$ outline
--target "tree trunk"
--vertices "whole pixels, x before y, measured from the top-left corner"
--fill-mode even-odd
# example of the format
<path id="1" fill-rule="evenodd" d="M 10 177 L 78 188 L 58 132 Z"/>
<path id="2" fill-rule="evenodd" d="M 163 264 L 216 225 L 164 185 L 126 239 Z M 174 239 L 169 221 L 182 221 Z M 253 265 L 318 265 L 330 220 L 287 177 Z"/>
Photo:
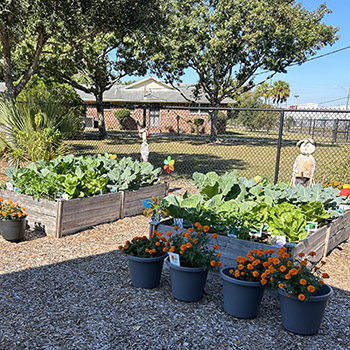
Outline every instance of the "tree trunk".
<path id="1" fill-rule="evenodd" d="M 99 94 L 95 96 L 96 100 L 96 104 L 98 120 L 98 125 L 99 133 L 100 137 L 105 138 L 107 135 L 105 124 L 104 112 L 103 99 L 102 94 Z"/>
<path id="2" fill-rule="evenodd" d="M 10 99 L 15 100 L 16 96 L 15 86 L 14 88 L 13 81 L 11 71 L 11 51 L 9 33 L 5 30 L 1 32 L 1 41 L 3 48 L 3 71 L 6 89 L 6 94 Z"/>
<path id="3" fill-rule="evenodd" d="M 211 118 L 211 131 L 210 140 L 211 142 L 215 142 L 217 140 L 217 136 L 218 130 L 217 131 L 218 113 L 218 109 L 217 111 L 216 109 L 212 111 Z"/>

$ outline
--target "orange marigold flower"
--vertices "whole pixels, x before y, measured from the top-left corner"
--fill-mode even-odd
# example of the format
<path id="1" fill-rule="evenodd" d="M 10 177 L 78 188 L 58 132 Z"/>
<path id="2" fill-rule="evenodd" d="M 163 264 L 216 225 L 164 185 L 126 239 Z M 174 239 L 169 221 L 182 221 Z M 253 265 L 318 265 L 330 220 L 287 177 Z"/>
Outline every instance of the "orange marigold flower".
<path id="1" fill-rule="evenodd" d="M 237 268 L 240 270 L 244 269 L 244 265 L 240 264 L 238 264 Z"/>
<path id="2" fill-rule="evenodd" d="M 2 196 L 1 198 L 0 196 L 0 202 L 4 201 L 3 200 Z"/>
<path id="3" fill-rule="evenodd" d="M 128 249 L 129 247 L 129 245 L 127 244 L 124 245 L 124 250 Z"/>
<path id="4" fill-rule="evenodd" d="M 188 231 L 190 234 L 194 232 L 194 229 L 192 228 L 188 228 Z"/>
<path id="5" fill-rule="evenodd" d="M 210 263 L 211 266 L 215 266 L 216 265 L 216 261 L 215 260 L 211 260 Z"/>
<path id="6" fill-rule="evenodd" d="M 194 226 L 198 228 L 199 225 L 200 227 L 200 223 L 199 222 L 195 222 Z"/>
<path id="7" fill-rule="evenodd" d="M 294 275 L 298 274 L 299 271 L 295 268 L 292 268 L 289 272 L 290 274 L 294 276 Z"/>
<path id="8" fill-rule="evenodd" d="M 202 230 L 202 226 L 200 225 L 196 228 L 198 228 L 198 230 Z"/>
<path id="9" fill-rule="evenodd" d="M 324 281 L 321 280 L 320 283 L 322 287 L 325 283 L 324 282 Z"/>
<path id="10" fill-rule="evenodd" d="M 279 266 L 281 267 L 279 268 L 281 272 L 285 272 L 286 270 L 286 266 L 282 265 L 283 266 Z"/>
<path id="11" fill-rule="evenodd" d="M 169 231 L 166 235 L 169 237 L 172 235 L 172 232 Z"/>
<path id="12" fill-rule="evenodd" d="M 315 287 L 311 285 L 310 284 L 307 288 L 307 289 L 310 293 L 314 293 L 315 291 Z"/>
<path id="13" fill-rule="evenodd" d="M 148 247 L 147 249 L 146 247 L 145 252 L 149 252 L 150 251 Z"/>
<path id="14" fill-rule="evenodd" d="M 283 283 L 279 283 L 278 286 L 278 288 L 281 288 L 279 289 L 284 288 L 284 284 Z"/>
<path id="15" fill-rule="evenodd" d="M 215 264 L 219 267 L 222 265 L 222 262 L 219 261 Z"/>
<path id="16" fill-rule="evenodd" d="M 288 267 L 291 267 L 292 263 L 292 261 L 288 261 L 287 264 Z"/>
<path id="17" fill-rule="evenodd" d="M 266 262 L 263 263 L 263 267 L 265 267 L 265 268 L 269 266 L 270 264 L 270 263 L 266 261 Z"/>
<path id="18" fill-rule="evenodd" d="M 291 279 L 291 275 L 289 273 L 285 275 L 285 277 L 287 280 Z"/>
<path id="19" fill-rule="evenodd" d="M 175 251 L 175 247 L 173 246 L 172 246 L 169 251 L 169 252 L 173 253 Z"/>
<path id="20" fill-rule="evenodd" d="M 297 255 L 300 257 L 304 257 L 305 255 L 306 254 L 302 252 Z"/>
<path id="21" fill-rule="evenodd" d="M 161 243 L 159 241 L 155 243 L 156 246 L 160 246 Z"/>
<path id="22" fill-rule="evenodd" d="M 200 233 L 198 231 L 196 235 L 197 235 L 198 238 L 200 235 Z"/>
<path id="23" fill-rule="evenodd" d="M 219 249 L 218 245 L 216 244 L 214 244 L 213 247 L 215 250 Z"/>
<path id="24" fill-rule="evenodd" d="M 244 276 L 245 274 L 244 270 L 243 272 L 242 270 L 240 273 L 241 276 Z"/>
<path id="25" fill-rule="evenodd" d="M 197 239 L 193 239 L 192 241 L 194 245 L 195 244 L 197 243 Z"/>
<path id="26" fill-rule="evenodd" d="M 157 234 L 157 230 L 153 230 L 152 234 L 153 232 L 153 234 Z"/>
<path id="27" fill-rule="evenodd" d="M 257 259 L 251 263 L 254 265 L 252 266 L 256 266 L 260 264 L 262 262 L 258 259 Z"/>
<path id="28" fill-rule="evenodd" d="M 329 275 L 326 273 L 322 273 L 322 278 L 327 279 L 325 278 L 329 278 Z"/>
<path id="29" fill-rule="evenodd" d="M 307 283 L 308 282 L 304 279 L 300 279 L 300 284 L 302 285 L 306 285 Z"/>
<path id="30" fill-rule="evenodd" d="M 172 229 L 177 230 L 181 227 L 177 226 L 173 226 L 175 227 Z"/>
<path id="31" fill-rule="evenodd" d="M 316 252 L 313 251 L 309 253 L 309 256 L 316 256 Z"/>
<path id="32" fill-rule="evenodd" d="M 181 251 L 182 250 L 186 250 L 187 246 L 186 248 L 186 244 L 184 244 L 180 246 Z"/>
<path id="33" fill-rule="evenodd" d="M 216 238 L 218 237 L 216 233 L 213 233 L 212 236 L 214 239 L 218 239 Z"/>
<path id="34" fill-rule="evenodd" d="M 274 280 L 274 278 L 272 277 L 270 277 L 270 281 L 273 282 Z"/>
<path id="35" fill-rule="evenodd" d="M 248 264 L 247 266 L 248 270 L 253 270 L 254 266 L 252 264 Z"/>
<path id="36" fill-rule="evenodd" d="M 258 249 L 254 249 L 253 252 L 255 254 L 259 253 L 258 252 Z"/>
<path id="37" fill-rule="evenodd" d="M 121 250 L 123 248 L 120 244 L 118 247 L 118 250 Z"/>
<path id="38" fill-rule="evenodd" d="M 206 226 L 203 226 L 203 230 L 204 232 L 208 232 L 210 229 L 208 225 L 204 225 Z"/>
<path id="39" fill-rule="evenodd" d="M 262 285 L 266 285 L 268 281 L 266 280 L 268 279 L 262 278 L 260 282 L 261 282 Z"/>
<path id="40" fill-rule="evenodd" d="M 287 259 L 290 257 L 290 254 L 289 254 L 285 252 L 282 254 L 282 258 Z"/>
<path id="41" fill-rule="evenodd" d="M 299 293 L 298 298 L 300 301 L 304 301 L 305 299 L 305 295 L 304 294 L 300 294 Z"/>
<path id="42" fill-rule="evenodd" d="M 221 257 L 221 253 L 219 251 L 217 254 L 218 257 Z"/>
<path id="43" fill-rule="evenodd" d="M 163 252 L 167 252 L 168 248 L 166 247 L 164 247 L 163 250 Z"/>
<path id="44" fill-rule="evenodd" d="M 262 257 L 264 254 L 264 252 L 259 251 L 257 254 L 258 257 Z"/>
<path id="45" fill-rule="evenodd" d="M 232 270 L 231 268 L 229 271 L 229 274 L 233 274 L 234 272 L 233 268 Z"/>
<path id="46" fill-rule="evenodd" d="M 237 270 L 235 272 L 235 276 L 237 279 L 240 275 L 240 272 L 241 271 Z"/>
<path id="47" fill-rule="evenodd" d="M 302 260 L 300 261 L 300 265 L 305 266 L 306 266 L 308 262 L 307 259 Z"/>
<path id="48" fill-rule="evenodd" d="M 15 215 L 16 217 L 16 213 L 15 213 L 10 214 L 14 217 Z"/>
<path id="49" fill-rule="evenodd" d="M 253 271 L 252 275 L 253 273 L 253 277 L 257 277 L 256 278 L 260 276 L 258 275 L 260 275 L 258 271 Z"/>
<path id="50" fill-rule="evenodd" d="M 192 246 L 193 245 L 189 242 L 186 243 L 186 248 L 191 248 Z"/>

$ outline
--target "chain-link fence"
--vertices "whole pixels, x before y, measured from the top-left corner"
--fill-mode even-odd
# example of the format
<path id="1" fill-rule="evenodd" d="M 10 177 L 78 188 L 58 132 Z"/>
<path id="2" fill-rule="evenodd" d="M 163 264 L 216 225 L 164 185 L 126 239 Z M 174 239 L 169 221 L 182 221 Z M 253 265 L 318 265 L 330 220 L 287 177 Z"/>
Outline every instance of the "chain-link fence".
<path id="1" fill-rule="evenodd" d="M 172 176 L 190 178 L 195 171 L 204 172 L 215 171 L 219 173 L 236 169 L 240 176 L 252 177 L 259 176 L 267 177 L 270 182 L 278 180 L 290 182 L 294 162 L 300 151 L 295 144 L 300 140 L 307 137 L 315 139 L 317 148 L 314 154 L 316 161 L 315 181 L 330 181 L 340 170 L 346 178 L 350 177 L 350 167 L 338 169 L 340 165 L 350 159 L 350 111 L 338 110 L 251 109 L 225 108 L 217 109 L 217 142 L 210 142 L 212 113 L 213 109 L 209 107 L 202 107 L 147 105 L 108 105 L 104 106 L 104 118 L 108 136 L 102 140 L 99 136 L 96 105 L 89 105 L 86 116 L 84 133 L 81 138 L 67 141 L 74 154 L 111 153 L 116 154 L 120 157 L 129 156 L 140 159 L 140 149 L 142 141 L 138 134 L 138 127 L 148 127 L 149 160 L 156 166 L 162 166 L 165 158 L 170 155 L 175 161 L 175 171 Z"/>

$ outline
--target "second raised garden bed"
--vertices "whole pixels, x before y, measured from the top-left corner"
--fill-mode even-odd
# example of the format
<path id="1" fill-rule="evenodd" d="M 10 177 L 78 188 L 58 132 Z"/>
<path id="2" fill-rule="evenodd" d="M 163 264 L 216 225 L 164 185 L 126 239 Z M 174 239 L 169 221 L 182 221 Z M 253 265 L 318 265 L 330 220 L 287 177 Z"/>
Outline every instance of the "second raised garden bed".
<path id="1" fill-rule="evenodd" d="M 312 251 L 316 252 L 315 261 L 319 261 L 329 253 L 330 251 L 349 238 L 350 230 L 350 210 L 327 225 L 316 231 L 316 232 L 297 244 L 291 243 L 287 243 L 286 246 L 293 257 L 297 257 L 299 253 L 303 253 L 307 254 Z M 261 248 L 266 249 L 273 249 L 277 250 L 280 247 L 231 237 L 218 235 L 219 252 L 221 252 L 221 261 L 224 267 L 231 266 L 235 263 L 237 256 L 245 256 L 250 249 L 257 249 Z M 177 231 L 173 231 L 172 219 L 168 219 L 160 222 L 150 222 L 150 233 L 156 230 L 164 234 L 170 231 L 173 232 L 187 232 L 187 229 L 180 229 Z M 216 242 L 212 238 L 209 244 L 215 244 Z"/>

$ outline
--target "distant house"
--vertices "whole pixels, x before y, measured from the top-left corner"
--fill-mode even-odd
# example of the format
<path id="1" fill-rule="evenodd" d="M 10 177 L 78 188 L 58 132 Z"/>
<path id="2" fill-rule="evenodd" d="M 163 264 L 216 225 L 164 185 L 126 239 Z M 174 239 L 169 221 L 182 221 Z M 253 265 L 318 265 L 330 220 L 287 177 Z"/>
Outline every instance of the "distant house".
<path id="1" fill-rule="evenodd" d="M 103 98 L 106 104 L 104 111 L 106 127 L 114 129 L 119 127 L 114 112 L 119 108 L 128 108 L 134 121 L 143 126 L 144 121 L 151 132 L 194 132 L 195 128 L 193 123 L 196 118 L 200 118 L 204 119 L 204 123 L 201 127 L 201 132 L 210 132 L 210 121 L 208 121 L 208 112 L 200 108 L 209 106 L 209 101 L 203 96 L 196 100 L 193 95 L 194 89 L 194 84 L 179 84 L 174 87 L 159 80 L 153 77 L 149 77 L 129 85 L 115 85 L 109 90 L 104 93 Z M 86 126 L 93 126 L 93 121 L 97 121 L 97 112 L 94 105 L 95 99 L 93 95 L 77 90 L 78 94 L 88 105 L 86 117 Z M 182 106 L 186 107 L 197 106 L 191 110 L 187 109 L 178 110 L 176 109 L 166 109 L 165 106 Z M 235 102 L 229 98 L 222 101 L 222 107 L 226 107 L 230 103 Z M 146 108 L 145 113 L 142 111 Z"/>

